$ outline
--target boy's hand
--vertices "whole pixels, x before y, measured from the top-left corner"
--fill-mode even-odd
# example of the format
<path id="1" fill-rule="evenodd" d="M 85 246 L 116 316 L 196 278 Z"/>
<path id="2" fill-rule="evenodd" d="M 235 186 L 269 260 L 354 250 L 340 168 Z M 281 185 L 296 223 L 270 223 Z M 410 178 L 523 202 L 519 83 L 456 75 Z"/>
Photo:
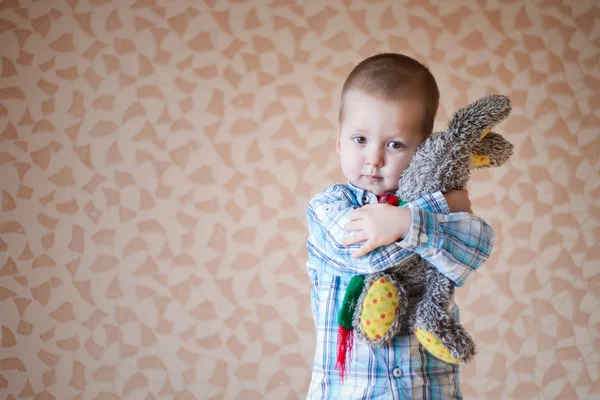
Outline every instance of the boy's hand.
<path id="1" fill-rule="evenodd" d="M 406 236 L 412 222 L 411 210 L 407 208 L 393 206 L 386 204 L 369 204 L 354 210 L 350 215 L 350 222 L 344 226 L 344 231 L 355 231 L 355 233 L 347 237 L 343 240 L 342 245 L 347 246 L 358 243 L 365 242 L 362 246 L 351 255 L 354 259 L 362 256 L 381 246 L 386 245 Z"/>
<path id="2" fill-rule="evenodd" d="M 471 204 L 467 190 L 452 190 L 444 194 L 445 198 L 451 213 L 462 212 L 472 213 Z"/>

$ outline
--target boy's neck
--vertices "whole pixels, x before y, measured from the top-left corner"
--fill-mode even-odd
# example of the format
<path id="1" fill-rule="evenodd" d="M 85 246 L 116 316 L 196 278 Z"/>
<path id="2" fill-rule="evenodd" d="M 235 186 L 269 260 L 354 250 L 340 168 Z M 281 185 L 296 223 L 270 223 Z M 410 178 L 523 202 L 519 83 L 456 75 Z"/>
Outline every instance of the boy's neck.
<path id="1" fill-rule="evenodd" d="M 380 200 L 382 196 L 395 196 L 396 189 L 392 191 L 389 191 L 383 194 L 379 195 L 376 194 L 367 189 L 364 188 L 353 183 L 349 180 L 348 179 L 348 184 L 349 184 L 355 188 L 367 192 L 373 193 L 379 201 Z"/>

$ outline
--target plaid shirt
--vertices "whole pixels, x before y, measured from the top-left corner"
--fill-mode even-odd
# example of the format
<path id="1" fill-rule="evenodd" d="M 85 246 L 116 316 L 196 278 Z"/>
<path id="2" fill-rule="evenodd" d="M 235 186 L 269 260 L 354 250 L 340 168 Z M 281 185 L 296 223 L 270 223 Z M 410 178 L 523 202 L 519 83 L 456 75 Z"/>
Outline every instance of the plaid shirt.
<path id="1" fill-rule="evenodd" d="M 458 286 L 463 285 L 468 276 L 488 258 L 495 240 L 493 229 L 479 218 L 467 213 L 450 213 L 444 197 L 439 191 L 404 206 L 412 210 L 412 223 L 409 233 L 403 240 L 381 247 L 358 259 L 350 257 L 360 244 L 345 247 L 340 244 L 347 233 L 343 228 L 353 210 L 366 204 L 377 203 L 377 197 L 372 193 L 357 187 L 350 183 L 346 185 L 335 185 L 314 196 L 307 209 L 309 236 L 307 244 L 309 254 L 307 268 L 312 282 L 311 303 L 317 334 L 317 344 L 308 399 L 461 399 L 458 366 L 442 362 L 429 355 L 409 331 L 405 322 L 391 345 L 375 348 L 355 340 L 352 358 L 347 369 L 344 384 L 339 380 L 339 371 L 335 370 L 337 342 L 337 316 L 350 278 L 357 274 L 367 274 L 382 271 L 417 253 L 430 262 Z M 459 320 L 459 312 L 452 298 L 451 315 Z"/>

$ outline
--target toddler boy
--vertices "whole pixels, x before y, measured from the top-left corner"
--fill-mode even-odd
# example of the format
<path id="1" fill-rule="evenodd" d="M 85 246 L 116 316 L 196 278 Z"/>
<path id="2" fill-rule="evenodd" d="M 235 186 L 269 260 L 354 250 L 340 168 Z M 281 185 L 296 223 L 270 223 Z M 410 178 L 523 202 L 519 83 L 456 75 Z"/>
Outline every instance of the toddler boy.
<path id="1" fill-rule="evenodd" d="M 311 303 L 317 334 L 317 344 L 308 399 L 461 399 L 458 366 L 438 360 L 424 350 L 414 335 L 405 326 L 390 345 L 374 348 L 357 341 L 343 383 L 336 368 L 337 317 L 351 276 L 384 271 L 416 253 L 431 263 L 457 286 L 462 286 L 470 274 L 486 261 L 494 244 L 494 232 L 486 222 L 471 214 L 467 191 L 437 192 L 402 207 L 379 203 L 383 196 L 392 194 L 398 189 L 398 181 L 416 149 L 432 132 L 439 101 L 439 92 L 435 79 L 427 68 L 412 58 L 398 54 L 380 54 L 363 60 L 352 70 L 343 87 L 339 117 L 340 123 L 336 147 L 347 183 L 329 187 L 312 198 L 307 209 L 309 231 L 307 268 L 312 282 Z M 458 320 L 458 310 L 453 300 L 451 314 Z"/>

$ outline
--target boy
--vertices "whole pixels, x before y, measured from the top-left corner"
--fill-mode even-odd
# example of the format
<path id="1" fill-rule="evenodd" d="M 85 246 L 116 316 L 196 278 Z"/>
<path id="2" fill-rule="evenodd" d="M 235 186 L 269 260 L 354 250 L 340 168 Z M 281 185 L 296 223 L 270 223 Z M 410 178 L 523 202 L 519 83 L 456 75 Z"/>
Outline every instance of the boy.
<path id="1" fill-rule="evenodd" d="M 343 383 L 336 369 L 337 314 L 351 276 L 382 271 L 417 253 L 430 262 L 458 286 L 462 286 L 469 275 L 488 258 L 494 243 L 494 233 L 489 225 L 471 213 L 467 191 L 431 194 L 404 207 L 377 204 L 381 196 L 395 192 L 400 177 L 418 146 L 432 131 L 439 100 L 439 91 L 434 78 L 426 67 L 410 57 L 397 54 L 381 54 L 366 59 L 357 65 L 347 78 L 343 88 L 339 118 L 340 124 L 336 147 L 340 157 L 342 170 L 348 181 L 347 185 L 335 185 L 314 196 L 307 209 L 309 231 L 307 268 L 312 281 L 311 304 L 317 332 L 317 344 L 308 399 L 461 399 L 458 367 L 438 360 L 428 354 L 408 330 L 406 323 L 391 345 L 375 348 L 357 341 Z M 452 316 L 458 320 L 458 310 L 453 302 Z M 473 237 L 478 238 L 479 248 L 472 247 Z"/>

